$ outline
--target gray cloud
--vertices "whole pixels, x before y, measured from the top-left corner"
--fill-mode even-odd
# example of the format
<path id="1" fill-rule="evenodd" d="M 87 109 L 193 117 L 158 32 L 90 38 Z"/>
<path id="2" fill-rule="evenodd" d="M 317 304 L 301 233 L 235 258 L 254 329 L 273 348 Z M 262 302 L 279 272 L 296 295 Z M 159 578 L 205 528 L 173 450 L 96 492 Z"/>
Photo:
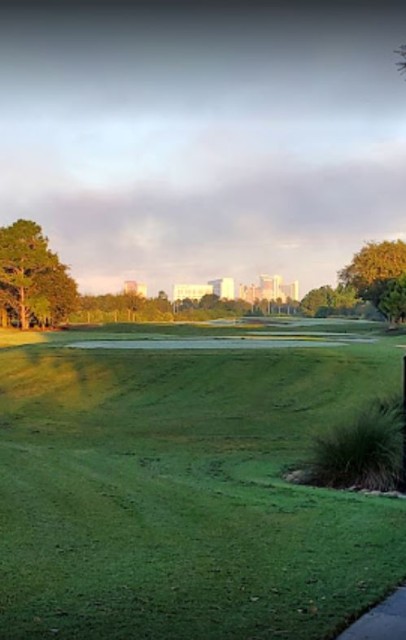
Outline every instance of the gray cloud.
<path id="1" fill-rule="evenodd" d="M 134 10 L 106 3 L 54 13 L 44 6 L 40 10 L 2 11 L 0 23 L 0 72 L 2 80 L 0 173 L 0 223 L 5 224 L 21 216 L 36 219 L 81 283 L 92 289 L 117 286 L 130 275 L 146 280 L 155 291 L 177 280 L 204 280 L 224 274 L 250 282 L 262 271 L 281 272 L 287 279 L 300 278 L 304 289 L 335 279 L 336 272 L 366 240 L 397 236 L 403 229 L 405 194 L 403 171 L 406 159 L 405 122 L 406 86 L 396 70 L 394 49 L 403 42 L 406 11 L 399 2 L 356 2 L 306 3 L 249 3 L 218 4 L 191 3 L 155 13 L 139 3 Z"/>
<path id="2" fill-rule="evenodd" d="M 0 209 L 8 211 L 9 219 L 23 216 L 35 219 L 42 224 L 51 241 L 79 279 L 89 279 L 89 275 L 116 278 L 119 283 L 130 273 L 138 274 L 157 290 L 179 280 L 205 280 L 218 275 L 233 275 L 237 280 L 252 281 L 261 272 L 281 272 L 288 279 L 298 278 L 306 288 L 334 279 L 336 273 L 367 240 L 397 236 L 404 227 L 404 208 L 406 193 L 403 171 L 406 159 L 406 144 L 388 144 L 365 150 L 364 155 L 329 164 L 307 164 L 298 158 L 274 155 L 260 156 L 247 173 L 242 166 L 217 168 L 211 182 L 209 169 L 203 184 L 176 188 L 162 181 L 141 181 L 116 188 L 85 188 L 67 184 L 65 190 L 59 182 L 57 188 L 47 193 L 42 186 L 36 197 L 30 199 L 21 207 L 11 193 L 0 195 Z"/>
<path id="3" fill-rule="evenodd" d="M 394 49 L 403 42 L 406 9 L 398 2 L 388 0 L 385 4 L 356 0 L 352 2 L 307 3 L 250 3 L 250 10 L 242 3 L 172 5 L 169 12 L 161 3 L 159 12 L 140 4 L 131 8 L 110 3 L 99 9 L 51 11 L 44 6 L 43 10 L 3 11 L 0 23 L 0 68 L 3 90 L 1 109 L 2 117 L 39 118 L 45 113 L 53 113 L 67 119 L 89 118 L 112 112 L 123 115 L 144 113 L 197 114 L 225 119 L 238 112 L 240 118 L 270 115 L 279 119 L 289 116 L 308 118 L 321 109 L 362 116 L 379 118 L 399 114 L 400 107 L 396 99 L 388 100 L 386 96 L 401 97 L 402 89 L 396 77 Z"/>

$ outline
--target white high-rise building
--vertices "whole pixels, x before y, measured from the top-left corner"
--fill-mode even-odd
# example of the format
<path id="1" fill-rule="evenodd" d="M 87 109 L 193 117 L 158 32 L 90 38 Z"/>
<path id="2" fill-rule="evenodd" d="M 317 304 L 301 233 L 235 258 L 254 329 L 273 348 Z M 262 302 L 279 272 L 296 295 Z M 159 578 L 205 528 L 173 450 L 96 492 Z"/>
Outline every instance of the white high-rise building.
<path id="1" fill-rule="evenodd" d="M 173 300 L 183 300 L 187 298 L 193 300 L 199 300 L 205 295 L 213 293 L 213 289 L 212 285 L 208 284 L 175 284 L 173 288 Z"/>
<path id="2" fill-rule="evenodd" d="M 261 295 L 262 299 L 271 300 L 275 300 L 281 296 L 281 289 L 282 277 L 278 275 L 271 276 L 266 274 L 260 274 L 260 283 L 259 287 L 261 291 Z"/>
<path id="3" fill-rule="evenodd" d="M 232 300 L 235 298 L 235 294 L 234 279 L 230 277 L 221 278 L 209 281 L 208 284 L 212 286 L 213 290 L 213 294 L 217 295 L 221 299 L 225 299 Z"/>

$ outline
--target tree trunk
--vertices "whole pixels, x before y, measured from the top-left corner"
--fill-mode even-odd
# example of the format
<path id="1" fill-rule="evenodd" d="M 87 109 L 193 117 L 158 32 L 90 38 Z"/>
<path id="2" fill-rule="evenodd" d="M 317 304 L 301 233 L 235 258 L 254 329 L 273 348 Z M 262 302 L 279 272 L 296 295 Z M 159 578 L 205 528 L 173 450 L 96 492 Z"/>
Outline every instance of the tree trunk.
<path id="1" fill-rule="evenodd" d="M 3 327 L 7 327 L 8 325 L 8 315 L 6 309 L 3 308 L 1 311 L 1 326 Z"/>
<path id="2" fill-rule="evenodd" d="M 28 328 L 27 315 L 27 310 L 25 302 L 25 291 L 24 287 L 20 287 L 20 297 L 19 306 L 20 326 L 21 330 L 27 330 Z"/>

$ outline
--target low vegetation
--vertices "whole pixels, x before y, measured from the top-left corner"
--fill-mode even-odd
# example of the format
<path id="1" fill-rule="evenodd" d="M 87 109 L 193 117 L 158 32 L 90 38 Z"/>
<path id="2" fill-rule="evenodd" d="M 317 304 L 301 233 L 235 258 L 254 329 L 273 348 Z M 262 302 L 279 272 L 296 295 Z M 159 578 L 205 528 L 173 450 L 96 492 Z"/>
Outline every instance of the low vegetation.
<path id="1" fill-rule="evenodd" d="M 402 470 L 402 432 L 405 419 L 401 400 L 373 400 L 359 411 L 354 420 L 345 422 L 317 438 L 315 442 L 311 467 L 313 481 L 322 486 L 341 488 L 353 488 L 382 491 L 391 491 L 399 487 Z"/>

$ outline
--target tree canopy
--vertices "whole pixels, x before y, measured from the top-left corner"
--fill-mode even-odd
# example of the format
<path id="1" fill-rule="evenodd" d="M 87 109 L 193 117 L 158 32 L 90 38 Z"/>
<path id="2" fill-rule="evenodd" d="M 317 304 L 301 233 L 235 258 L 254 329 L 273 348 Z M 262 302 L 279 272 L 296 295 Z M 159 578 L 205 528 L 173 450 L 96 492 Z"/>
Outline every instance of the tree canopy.
<path id="1" fill-rule="evenodd" d="M 387 317 L 389 321 L 396 323 L 405 322 L 406 318 L 406 273 L 398 278 L 390 281 L 387 285 L 386 289 L 381 298 L 379 304 L 379 310 Z"/>
<path id="2" fill-rule="evenodd" d="M 33 221 L 21 219 L 9 226 L 0 228 L 0 305 L 10 321 L 15 319 L 21 329 L 27 329 L 31 323 L 53 326 L 66 319 L 68 314 L 74 309 L 77 297 L 76 284 L 68 273 L 68 268 L 60 262 L 58 256 L 48 248 L 48 239 L 43 234 L 41 227 Z"/>
<path id="3" fill-rule="evenodd" d="M 332 306 L 334 292 L 331 286 L 327 285 L 309 291 L 304 297 L 301 302 L 301 311 L 307 316 L 314 317 L 319 309 L 322 307 L 328 307 Z"/>
<path id="4" fill-rule="evenodd" d="M 400 240 L 394 241 L 368 242 L 359 252 L 355 254 L 351 263 L 339 272 L 339 278 L 342 284 L 353 286 L 358 294 L 362 299 L 371 301 L 378 308 L 380 301 L 386 290 L 388 282 L 406 273 L 406 243 Z"/>
<path id="5" fill-rule="evenodd" d="M 348 315 L 356 311 L 358 301 L 355 289 L 351 286 L 346 286 L 340 283 L 337 288 L 333 289 L 330 285 L 325 285 L 316 289 L 310 290 L 301 301 L 300 308 L 303 314 L 310 317 L 326 317 L 330 315 Z"/>

